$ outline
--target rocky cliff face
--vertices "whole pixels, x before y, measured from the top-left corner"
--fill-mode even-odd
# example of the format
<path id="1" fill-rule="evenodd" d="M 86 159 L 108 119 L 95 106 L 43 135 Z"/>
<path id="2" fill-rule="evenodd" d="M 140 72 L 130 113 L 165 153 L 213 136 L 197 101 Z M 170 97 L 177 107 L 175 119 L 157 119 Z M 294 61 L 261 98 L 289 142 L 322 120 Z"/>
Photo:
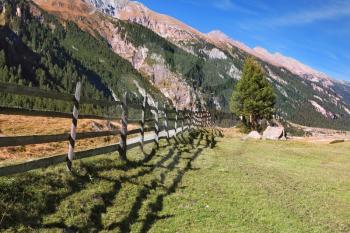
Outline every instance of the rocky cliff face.
<path id="1" fill-rule="evenodd" d="M 124 27 L 117 23 L 118 20 L 105 16 L 95 9 L 96 5 L 102 7 L 102 12 L 106 12 L 112 16 L 114 11 L 107 11 L 113 6 L 117 9 L 125 5 L 128 1 L 110 1 L 104 4 L 100 1 L 92 1 L 93 5 L 84 2 L 80 0 L 34 0 L 34 2 L 47 11 L 56 14 L 66 20 L 72 20 L 78 24 L 82 29 L 89 31 L 93 34 L 97 32 L 109 42 L 113 51 L 128 61 L 147 78 L 167 97 L 179 108 L 190 107 L 191 100 L 190 95 L 194 90 L 184 81 L 180 75 L 171 71 L 165 62 L 162 54 L 150 53 L 148 47 L 137 46 L 130 41 Z"/>
<path id="2" fill-rule="evenodd" d="M 157 13 L 149 9 L 140 3 L 131 1 L 117 12 L 115 16 L 119 19 L 124 20 L 128 20 L 142 25 L 154 31 L 163 37 L 176 42 L 185 41 L 198 41 L 206 36 L 196 30 L 181 22 L 171 17 Z"/>
<path id="3" fill-rule="evenodd" d="M 97 9 L 106 14 L 113 16 L 115 16 L 119 10 L 126 6 L 129 2 L 129 0 L 85 0 L 86 2 L 91 4 Z"/>

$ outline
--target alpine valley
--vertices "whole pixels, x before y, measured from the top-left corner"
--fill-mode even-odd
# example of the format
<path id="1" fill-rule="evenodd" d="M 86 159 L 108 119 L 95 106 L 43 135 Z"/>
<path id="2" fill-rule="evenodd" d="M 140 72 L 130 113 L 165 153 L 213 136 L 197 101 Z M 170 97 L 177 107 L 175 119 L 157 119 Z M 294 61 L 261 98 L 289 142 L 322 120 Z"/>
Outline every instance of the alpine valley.
<path id="1" fill-rule="evenodd" d="M 112 92 L 120 97 L 124 91 L 130 91 L 137 97 L 145 90 L 151 94 L 152 99 L 164 102 L 168 100 L 180 108 L 190 107 L 195 97 L 204 105 L 222 111 L 229 111 L 228 105 L 234 85 L 240 78 L 246 56 L 253 56 L 262 64 L 269 81 L 273 84 L 277 97 L 277 114 L 287 121 L 306 126 L 350 130 L 350 84 L 335 80 L 293 59 L 277 53 L 273 55 L 263 48 L 250 48 L 242 43 L 230 38 L 220 31 L 215 31 L 205 34 L 171 17 L 152 11 L 142 4 L 134 1 L 90 0 L 0 0 L 0 81 L 41 87 L 46 89 L 72 93 L 76 79 L 83 79 L 83 95 L 99 98 L 112 98 Z M 20 105 L 27 107 L 32 104 L 27 100 L 1 95 L 0 105 Z M 58 109 L 66 108 L 52 103 L 46 104 L 42 103 L 39 107 Z"/>

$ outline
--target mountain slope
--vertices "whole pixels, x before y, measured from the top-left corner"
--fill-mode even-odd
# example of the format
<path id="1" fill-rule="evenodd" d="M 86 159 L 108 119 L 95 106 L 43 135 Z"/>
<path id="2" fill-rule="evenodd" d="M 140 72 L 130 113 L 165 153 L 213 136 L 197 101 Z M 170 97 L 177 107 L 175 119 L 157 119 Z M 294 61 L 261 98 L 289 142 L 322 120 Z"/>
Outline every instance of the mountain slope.
<path id="1" fill-rule="evenodd" d="M 89 70 L 93 70 L 96 75 L 85 75 L 95 87 L 100 80 L 100 91 L 102 95 L 109 96 L 108 90 L 110 85 L 117 89 L 120 83 L 129 83 L 125 89 L 137 91 L 137 86 L 133 83 L 135 79 L 145 88 L 161 98 L 166 97 L 179 107 L 187 107 L 194 104 L 195 98 L 211 108 L 228 111 L 228 103 L 234 86 L 241 74 L 245 58 L 253 53 L 247 52 L 249 48 L 218 33 L 203 34 L 179 21 L 165 15 L 159 14 L 148 9 L 140 3 L 124 1 L 117 8 L 109 5 L 108 1 L 102 1 L 103 5 L 98 5 L 96 1 L 80 0 L 33 0 L 40 8 L 47 12 L 47 17 L 55 17 L 62 27 L 62 32 L 65 36 L 57 39 L 60 46 L 57 50 L 65 51 L 76 60 L 80 60 L 82 65 Z M 349 129 L 348 123 L 350 116 L 349 104 L 350 97 L 349 86 L 332 80 L 332 85 L 299 75 L 286 68 L 255 55 L 265 70 L 269 80 L 274 86 L 277 96 L 277 108 L 278 114 L 285 119 L 303 125 L 327 127 L 339 129 Z M 101 59 L 96 51 L 100 51 L 102 47 L 94 47 L 92 42 L 87 44 L 80 44 L 89 33 L 91 42 L 96 40 L 103 44 L 103 51 L 109 54 Z M 73 39 L 67 39 L 67 34 L 71 29 L 72 25 L 77 25 L 85 35 L 80 39 L 74 34 Z M 32 10 L 31 14 L 40 21 L 43 13 L 36 14 L 38 10 Z M 114 75 L 113 72 L 119 72 L 121 66 L 129 67 L 123 70 L 123 75 Z M 124 61 L 120 63 L 114 63 L 113 60 Z M 126 78 L 129 74 L 133 74 L 131 78 Z M 105 9 L 114 9 L 111 12 Z M 50 21 L 46 27 L 50 27 Z"/>
<path id="2" fill-rule="evenodd" d="M 242 69 L 242 64 L 246 55 L 253 55 L 262 63 L 269 78 L 274 85 L 278 96 L 278 103 L 277 105 L 280 115 L 289 120 L 303 124 L 318 126 L 322 125 L 329 127 L 343 128 L 349 119 L 349 101 L 348 97 L 350 92 L 349 86 L 330 78 L 326 75 L 311 68 L 291 58 L 285 57 L 280 54 L 271 54 L 261 48 L 252 49 L 242 43 L 232 40 L 227 36 L 220 32 L 211 32 L 207 36 L 169 16 L 158 14 L 148 9 L 142 4 L 135 2 L 130 2 L 116 14 L 117 18 L 138 23 L 154 31 L 161 36 L 169 40 L 190 53 L 207 60 L 216 59 L 218 63 L 231 63 L 233 66 L 214 71 L 216 76 L 216 80 L 224 85 L 216 85 L 214 92 L 222 92 L 222 88 L 226 85 L 226 89 L 233 87 L 225 84 L 226 76 L 221 80 L 217 77 L 222 77 L 222 71 L 230 74 L 230 69 L 235 71 L 237 77 Z M 220 104 L 225 108 L 228 102 L 222 101 Z M 230 96 L 226 94 L 224 98 L 227 101 Z M 214 53 L 217 56 L 209 56 Z"/>
<path id="3" fill-rule="evenodd" d="M 140 97 L 139 88 L 147 89 L 152 96 L 160 101 L 165 101 L 165 97 L 135 70 L 131 64 L 112 51 L 105 39 L 99 36 L 94 37 L 80 29 L 76 24 L 69 22 L 62 22 L 60 18 L 45 13 L 31 3 L 24 1 L 6 1 L 9 13 L 6 17 L 6 25 L 0 28 L 0 55 L 4 61 L 0 66 L 0 81 L 29 86 L 36 86 L 44 89 L 70 93 L 74 93 L 74 85 L 79 78 L 83 82 L 82 95 L 98 99 L 112 99 L 111 90 L 118 96 L 122 96 L 125 91 L 133 92 L 136 97 Z M 34 100 L 30 98 L 13 96 L 1 94 L 1 106 L 18 106 L 32 108 L 39 108 L 71 112 L 71 105 L 49 100 Z M 96 106 L 82 106 L 82 111 L 93 113 L 99 113 L 103 110 Z M 79 17 L 83 17 L 85 6 L 79 10 Z M 16 7 L 21 11 L 21 17 L 16 16 Z"/>

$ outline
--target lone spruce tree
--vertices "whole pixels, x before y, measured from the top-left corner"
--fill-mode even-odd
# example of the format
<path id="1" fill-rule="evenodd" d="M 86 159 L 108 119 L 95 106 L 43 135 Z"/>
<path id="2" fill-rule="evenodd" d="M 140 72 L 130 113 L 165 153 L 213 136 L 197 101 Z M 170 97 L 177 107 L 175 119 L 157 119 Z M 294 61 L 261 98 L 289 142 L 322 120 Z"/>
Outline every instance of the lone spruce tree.
<path id="1" fill-rule="evenodd" d="M 251 57 L 248 57 L 245 62 L 242 78 L 238 82 L 233 91 L 230 103 L 230 108 L 233 113 L 241 117 L 244 124 L 248 129 L 258 130 L 259 126 L 258 122 L 263 119 L 270 120 L 273 115 L 276 98 L 273 87 L 268 81 L 261 66 Z"/>

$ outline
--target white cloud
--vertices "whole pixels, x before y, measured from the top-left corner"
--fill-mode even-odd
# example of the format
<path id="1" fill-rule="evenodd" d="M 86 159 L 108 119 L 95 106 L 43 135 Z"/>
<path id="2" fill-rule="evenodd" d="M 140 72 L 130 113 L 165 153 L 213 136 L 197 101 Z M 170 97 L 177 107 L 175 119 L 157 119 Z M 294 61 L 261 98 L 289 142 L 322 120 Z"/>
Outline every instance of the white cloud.
<path id="1" fill-rule="evenodd" d="M 250 7 L 240 4 L 238 4 L 232 0 L 210 0 L 210 4 L 214 7 L 220 10 L 225 11 L 231 11 L 231 10 L 240 12 L 248 14 L 256 14 L 256 12 Z"/>
<path id="2" fill-rule="evenodd" d="M 317 9 L 310 9 L 302 11 L 287 15 L 283 17 L 271 20 L 270 24 L 273 26 L 283 26 L 296 25 L 312 23 L 317 21 L 328 20 L 335 20 L 343 17 L 350 16 L 350 2 L 348 1 L 346 2 L 336 2 L 331 5 L 329 4 Z"/>
<path id="3" fill-rule="evenodd" d="M 213 6 L 215 6 L 217 8 L 222 10 L 226 10 L 233 9 L 235 6 L 231 0 L 218 0 L 219 1 L 215 1 L 213 4 Z"/>

